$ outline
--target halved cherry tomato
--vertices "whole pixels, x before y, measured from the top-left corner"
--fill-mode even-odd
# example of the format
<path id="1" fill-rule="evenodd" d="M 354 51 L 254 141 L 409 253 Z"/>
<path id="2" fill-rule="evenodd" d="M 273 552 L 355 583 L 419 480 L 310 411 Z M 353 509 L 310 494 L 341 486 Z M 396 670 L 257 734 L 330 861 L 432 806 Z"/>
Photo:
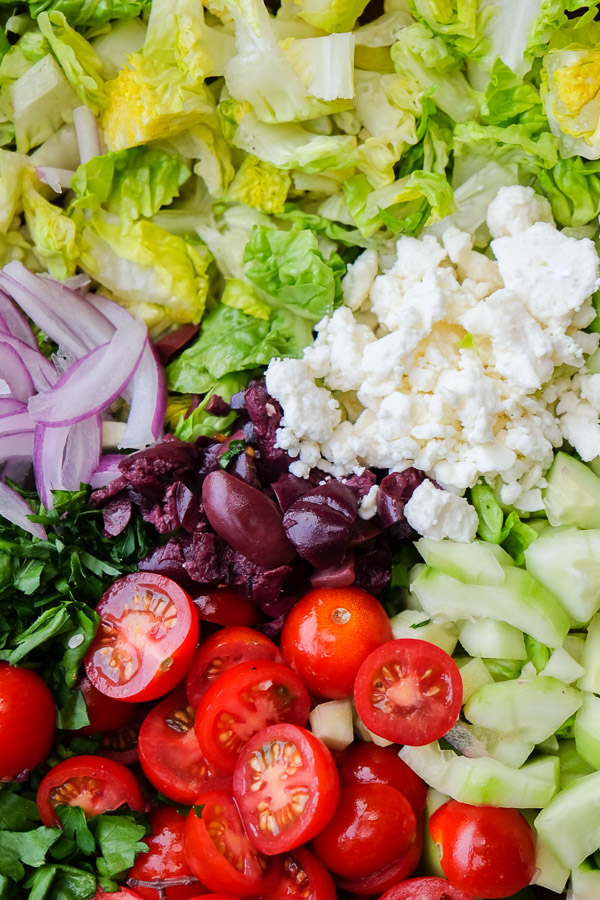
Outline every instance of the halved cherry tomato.
<path id="1" fill-rule="evenodd" d="M 309 840 L 326 826 L 334 813 L 339 795 L 338 775 L 330 751 L 319 739 L 303 728 L 289 723 L 280 723 L 259 731 L 243 748 L 238 759 L 233 778 L 233 792 L 246 830 L 253 844 L 264 853 L 270 855 L 291 850 Z"/>
<path id="2" fill-rule="evenodd" d="M 283 663 L 283 657 L 274 642 L 264 635 L 250 628 L 242 626 L 234 626 L 218 631 L 201 644 L 192 661 L 186 680 L 186 688 L 188 699 L 195 709 L 205 692 L 223 672 L 244 661 L 259 659 L 265 659 Z"/>
<path id="3" fill-rule="evenodd" d="M 160 883 L 170 879 L 189 878 L 193 883 L 164 887 L 166 900 L 184 900 L 207 893 L 205 886 L 195 878 L 184 854 L 184 839 L 185 817 L 174 808 L 169 806 L 159 806 L 149 814 L 149 819 L 153 833 L 142 840 L 148 845 L 148 851 L 138 854 L 128 877 L 128 884 L 146 900 L 157 900 Z M 156 887 L 143 886 L 137 882 L 156 882 Z"/>
<path id="4" fill-rule="evenodd" d="M 303 726 L 307 721 L 310 708 L 310 699 L 304 686 L 296 674 L 289 668 L 276 662 L 257 660 L 241 663 L 228 670 L 206 691 L 199 704 L 196 712 L 195 729 L 200 747 L 206 759 L 220 770 L 233 772 L 240 750 L 251 737 L 266 726 L 280 722 L 289 722 Z"/>
<path id="5" fill-rule="evenodd" d="M 83 696 L 90 724 L 77 730 L 79 734 L 90 735 L 106 732 L 110 732 L 120 728 L 132 720 L 136 710 L 133 705 L 110 697 L 98 691 L 85 675 L 77 685 Z"/>
<path id="6" fill-rule="evenodd" d="M 317 855 L 333 873 L 348 878 L 364 877 L 390 864 L 401 855 L 416 838 L 417 821 L 409 802 L 400 792 L 388 785 L 379 783 L 351 784 L 341 790 L 337 807 L 330 821 L 313 839 L 312 846 Z"/>
<path id="7" fill-rule="evenodd" d="M 209 622 L 223 626 L 250 626 L 261 621 L 261 615 L 256 606 L 248 599 L 243 596 L 235 587 L 225 586 L 201 593 L 192 592 L 191 596 L 200 619 Z"/>
<path id="8" fill-rule="evenodd" d="M 368 656 L 359 669 L 354 688 L 354 698 L 357 711 L 364 724 L 374 733 L 396 743 L 420 746 L 439 739 L 456 723 L 462 703 L 462 680 L 456 662 L 443 650 L 430 642 L 414 639 L 399 639 L 384 644 Z"/>
<path id="9" fill-rule="evenodd" d="M 253 897 L 266 895 L 274 889 L 281 877 L 281 859 L 276 857 L 267 858 L 254 847 L 245 832 L 235 801 L 231 795 L 223 791 L 214 791 L 200 794 L 187 817 L 184 832 L 184 847 L 187 860 L 194 874 L 215 893 L 231 893 L 238 897 Z"/>
<path id="10" fill-rule="evenodd" d="M 534 874 L 536 853 L 534 835 L 528 823 L 516 809 L 485 806 L 475 806 L 450 800 L 437 809 L 429 819 L 429 828 L 432 839 L 440 847 L 440 865 L 452 886 L 486 900 L 510 896 L 529 884 Z"/>
<path id="11" fill-rule="evenodd" d="M 140 712 L 137 712 L 135 721 L 130 722 L 113 731 L 102 733 L 98 754 L 125 765 L 130 765 L 138 761 L 138 741 L 141 722 L 138 718 Z"/>
<path id="12" fill-rule="evenodd" d="M 36 798 L 39 813 L 43 823 L 46 827 L 60 826 L 60 821 L 55 811 L 58 805 L 79 806 L 83 809 L 86 816 L 97 815 L 126 804 L 132 809 L 142 811 L 143 804 L 139 786 L 135 777 L 125 766 L 111 760 L 99 756 L 83 755 L 69 758 L 54 766 L 41 781 Z"/>
<path id="13" fill-rule="evenodd" d="M 11 666 L 4 662 L 0 662 L 0 781 L 10 781 L 19 776 L 27 776 L 29 771 L 45 760 L 51 748 L 55 731 L 55 706 L 52 694 L 42 679 L 35 673 L 28 669 Z"/>
<path id="14" fill-rule="evenodd" d="M 299 847 L 285 854 L 283 862 L 283 872 L 279 883 L 274 891 L 263 900 L 336 900 L 337 896 L 335 885 L 331 876 L 321 861 L 305 847 Z"/>
<path id="15" fill-rule="evenodd" d="M 355 741 L 336 760 L 341 788 L 353 783 L 381 783 L 390 785 L 398 790 L 407 798 L 416 816 L 420 816 L 424 809 L 427 797 L 427 785 L 398 755 L 398 747 L 393 745 L 381 747 L 371 742 Z"/>
<path id="16" fill-rule="evenodd" d="M 344 891 L 361 896 L 379 895 L 401 881 L 409 877 L 416 869 L 420 861 L 423 843 L 422 823 L 418 823 L 415 841 L 396 859 L 388 865 L 364 877 L 352 878 L 344 878 L 336 876 L 334 880 L 337 886 Z"/>
<path id="17" fill-rule="evenodd" d="M 393 637 L 388 617 L 378 600 L 360 588 L 343 588 L 319 588 L 310 591 L 293 607 L 285 622 L 281 637 L 281 649 L 286 662 L 299 674 L 310 693 L 318 698 L 339 699 L 351 696 L 355 677 L 361 664 L 372 651 Z"/>
<path id="18" fill-rule="evenodd" d="M 419 877 L 404 881 L 387 890 L 379 900 L 475 900 L 472 896 L 458 890 L 448 883 L 444 878 L 429 877 Z"/>
<path id="19" fill-rule="evenodd" d="M 127 888 L 122 888 L 116 892 L 105 892 L 99 886 L 93 896 L 92 900 L 139 900 L 141 895 Z"/>
<path id="20" fill-rule="evenodd" d="M 192 804 L 201 791 L 220 789 L 231 789 L 231 776 L 215 769 L 206 762 L 198 744 L 194 729 L 195 714 L 183 690 L 165 698 L 149 712 L 140 729 L 138 748 L 140 762 L 149 781 L 167 797 L 179 803 Z"/>
<path id="21" fill-rule="evenodd" d="M 153 573 L 139 572 L 124 577 L 115 582 L 103 596 L 96 609 L 100 619 L 98 630 L 85 658 L 86 674 L 96 689 L 108 696 L 127 701 L 150 700 L 165 694 L 176 686 L 187 670 L 198 640 L 198 618 L 190 597 L 171 579 Z"/>

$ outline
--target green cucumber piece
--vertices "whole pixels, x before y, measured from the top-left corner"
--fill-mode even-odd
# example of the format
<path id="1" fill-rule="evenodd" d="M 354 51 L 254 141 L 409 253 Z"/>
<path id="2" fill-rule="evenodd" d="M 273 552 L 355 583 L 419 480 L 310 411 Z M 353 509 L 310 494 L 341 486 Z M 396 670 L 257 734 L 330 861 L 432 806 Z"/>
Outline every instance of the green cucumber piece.
<path id="1" fill-rule="evenodd" d="M 584 675 L 579 679 L 578 687 L 582 690 L 600 694 L 600 613 L 597 613 L 592 619 L 589 625 L 586 639 L 581 660 L 581 664 L 585 670 Z"/>
<path id="2" fill-rule="evenodd" d="M 430 618 L 426 612 L 409 609 L 406 609 L 389 619 L 394 639 L 405 638 L 420 639 L 431 643 L 443 649 L 450 655 L 454 652 L 458 639 L 458 632 L 454 623 L 446 621 L 436 621 Z"/>
<path id="3" fill-rule="evenodd" d="M 465 717 L 475 725 L 497 731 L 502 735 L 512 735 L 533 744 L 538 744 L 553 735 L 564 722 L 579 709 L 584 698 L 580 691 L 553 678 L 539 675 L 528 680 L 518 679 L 495 683 L 481 687 L 470 699 L 464 708 Z"/>
<path id="4" fill-rule="evenodd" d="M 600 807 L 600 772 L 595 772 L 570 784 L 556 795 L 535 819 L 535 827 L 560 862 L 572 870 L 580 865 L 586 857 L 595 852 L 600 846 L 600 817 L 597 812 Z"/>
<path id="5" fill-rule="evenodd" d="M 440 792 L 430 787 L 427 792 L 427 798 L 424 812 L 423 831 L 423 848 L 420 866 L 424 874 L 442 878 L 446 878 L 440 863 L 440 853 L 439 846 L 432 840 L 429 830 L 429 820 L 435 811 L 451 798 L 447 795 Z"/>
<path id="6" fill-rule="evenodd" d="M 513 660 L 527 660 L 527 655 L 523 633 L 513 626 L 498 620 L 485 618 L 474 621 L 467 621 L 461 624 L 459 631 L 459 640 L 466 652 L 472 657 L 487 658 L 499 658 Z"/>
<path id="7" fill-rule="evenodd" d="M 595 769 L 600 770 L 600 698 L 590 693 L 585 693 L 583 703 L 575 716 L 574 735 L 576 748 L 579 756 L 587 762 Z"/>
<path id="8" fill-rule="evenodd" d="M 505 578 L 503 566 L 515 565 L 512 559 L 500 546 L 477 540 L 470 543 L 457 542 L 447 539 L 439 541 L 422 538 L 414 544 L 427 564 L 427 565 L 461 581 L 474 584 L 502 584 Z"/>
<path id="9" fill-rule="evenodd" d="M 581 528 L 600 528 L 600 479 L 583 463 L 561 451 L 556 454 L 553 464 L 546 475 L 547 486 L 543 491 L 543 498 L 547 516 L 551 525 L 575 525 Z"/>
<path id="10" fill-rule="evenodd" d="M 501 585 L 471 585 L 463 583 L 429 567 L 422 567 L 411 584 L 411 589 L 425 611 L 435 618 L 449 620 L 490 618 L 506 622 L 552 648 L 561 646 L 569 630 L 570 619 L 557 599 L 525 570 L 514 567 L 505 567 L 505 582 Z"/>
<path id="11" fill-rule="evenodd" d="M 558 860 L 546 842 L 538 833 L 536 837 L 536 871 L 533 882 L 538 886 L 560 894 L 564 891 L 571 871 Z M 534 828 L 535 811 L 527 810 L 522 813 L 530 825 Z"/>
<path id="12" fill-rule="evenodd" d="M 559 741 L 559 748 L 557 753 L 560 769 L 560 788 L 563 789 L 572 782 L 592 773 L 595 771 L 580 755 L 577 751 L 576 744 L 574 739 L 563 739 Z"/>
<path id="13" fill-rule="evenodd" d="M 460 672 L 463 683 L 463 703 L 467 702 L 477 689 L 484 685 L 493 683 L 493 679 L 486 666 L 480 658 L 464 659 L 459 665 Z"/>
<path id="14" fill-rule="evenodd" d="M 525 551 L 526 568 L 537 580 L 543 584 L 559 599 L 574 623 L 586 623 L 600 608 L 600 529 L 579 530 L 575 529 L 556 529 L 549 527 Z"/>
<path id="15" fill-rule="evenodd" d="M 572 900 L 598 900 L 600 897 L 600 871 L 592 868 L 588 864 L 584 863 L 571 871 L 571 895 Z"/>
<path id="16" fill-rule="evenodd" d="M 551 676 L 566 684 L 571 684 L 575 682 L 585 674 L 585 670 L 567 651 L 564 646 L 554 650 L 548 662 L 540 674 L 547 676 Z"/>
<path id="17" fill-rule="evenodd" d="M 432 787 L 458 801 L 478 805 L 523 808 L 542 808 L 548 805 L 555 793 L 556 786 L 528 771 L 526 765 L 520 769 L 511 768 L 494 759 L 486 757 L 470 758 L 459 756 L 450 750 L 442 750 L 437 742 L 420 747 L 403 746 L 398 755 L 422 778 Z"/>

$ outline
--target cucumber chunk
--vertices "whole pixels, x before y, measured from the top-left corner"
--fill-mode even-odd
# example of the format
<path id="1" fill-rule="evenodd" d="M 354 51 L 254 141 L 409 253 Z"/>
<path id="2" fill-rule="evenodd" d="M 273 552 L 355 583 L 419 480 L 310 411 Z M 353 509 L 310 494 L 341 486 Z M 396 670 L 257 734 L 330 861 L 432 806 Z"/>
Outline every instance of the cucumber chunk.
<path id="1" fill-rule="evenodd" d="M 546 842 L 537 834 L 536 839 L 536 872 L 533 879 L 534 884 L 560 894 L 564 891 L 571 871 L 558 860 Z M 533 827 L 535 812 L 527 809 L 523 814 L 530 825 Z"/>
<path id="2" fill-rule="evenodd" d="M 600 770 L 600 697 L 585 692 L 583 703 L 576 715 L 574 729 L 575 744 L 578 754 L 595 769 Z"/>
<path id="3" fill-rule="evenodd" d="M 548 844 L 551 850 L 561 863 L 573 870 L 582 863 L 585 858 L 600 848 L 600 817 L 597 812 L 600 807 L 600 772 L 595 772 L 570 784 L 553 798 L 546 808 L 542 810 L 535 820 L 535 826 L 538 832 Z"/>
<path id="4" fill-rule="evenodd" d="M 427 564 L 427 565 L 463 582 L 475 584 L 502 584 L 505 578 L 503 566 L 515 565 L 509 554 L 497 545 L 477 540 L 470 543 L 463 543 L 446 539 L 439 541 L 422 538 L 414 544 Z"/>
<path id="5" fill-rule="evenodd" d="M 309 716 L 309 720 L 312 732 L 332 750 L 341 751 L 350 745 L 354 738 L 353 715 L 352 703 L 350 698 L 330 701 L 319 704 L 312 710 Z"/>
<path id="6" fill-rule="evenodd" d="M 559 748 L 557 754 L 560 767 L 560 788 L 563 789 L 572 782 L 592 773 L 596 770 L 588 764 L 580 755 L 577 751 L 575 739 L 563 739 L 559 741 Z"/>
<path id="7" fill-rule="evenodd" d="M 578 530 L 574 529 L 556 529 L 549 527 L 525 551 L 526 568 L 536 579 L 547 587 L 559 599 L 574 623 L 586 623 L 600 608 L 600 529 Z"/>
<path id="8" fill-rule="evenodd" d="M 540 674 L 547 676 L 551 676 L 566 684 L 572 684 L 585 674 L 585 670 L 567 651 L 564 647 L 554 650 L 548 662 Z"/>
<path id="9" fill-rule="evenodd" d="M 575 525 L 581 528 L 600 528 L 600 479 L 583 463 L 561 451 L 556 454 L 554 461 L 546 476 L 547 486 L 543 491 L 543 497 L 546 513 L 551 525 Z"/>
<path id="10" fill-rule="evenodd" d="M 592 868 L 585 863 L 574 869 L 571 874 L 571 887 L 569 897 L 573 900 L 598 900 L 600 897 L 600 871 Z"/>
<path id="11" fill-rule="evenodd" d="M 581 664 L 586 671 L 578 681 L 578 687 L 582 690 L 600 694 L 600 613 L 597 613 L 592 619 L 589 625 L 586 639 L 581 660 Z"/>
<path id="12" fill-rule="evenodd" d="M 458 631 L 453 622 L 432 620 L 426 612 L 409 609 L 405 609 L 390 619 L 393 637 L 397 639 L 403 638 L 424 640 L 436 645 L 444 650 L 450 655 L 454 652 L 458 639 Z"/>
<path id="13" fill-rule="evenodd" d="M 466 703 L 479 687 L 488 684 L 493 683 L 493 679 L 486 666 L 479 657 L 458 662 L 463 685 L 463 703 Z"/>
<path id="14" fill-rule="evenodd" d="M 421 862 L 420 866 L 424 874 L 442 878 L 446 878 L 440 863 L 440 853 L 439 846 L 432 840 L 429 830 L 429 820 L 435 811 L 450 799 L 448 796 L 430 787 L 427 792 L 427 798 L 424 812 L 423 831 L 423 848 Z"/>
<path id="15" fill-rule="evenodd" d="M 501 621 L 485 618 L 474 622 L 470 621 L 462 623 L 459 629 L 459 640 L 466 652 L 472 657 L 487 658 L 497 658 L 513 660 L 527 660 L 527 655 L 523 633 L 513 626 Z"/>
<path id="16" fill-rule="evenodd" d="M 490 618 L 506 622 L 529 635 L 547 646 L 554 648 L 561 646 L 569 630 L 570 620 L 558 600 L 526 571 L 515 567 L 505 567 L 505 582 L 501 585 L 472 585 L 463 583 L 429 567 L 422 567 L 410 586 L 425 611 L 432 617 L 449 620 Z"/>

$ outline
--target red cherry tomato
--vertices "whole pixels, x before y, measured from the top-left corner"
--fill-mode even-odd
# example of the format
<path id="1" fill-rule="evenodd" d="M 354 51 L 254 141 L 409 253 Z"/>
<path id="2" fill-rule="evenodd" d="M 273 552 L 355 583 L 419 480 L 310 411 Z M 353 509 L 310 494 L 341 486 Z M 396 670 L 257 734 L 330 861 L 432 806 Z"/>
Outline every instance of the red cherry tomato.
<path id="1" fill-rule="evenodd" d="M 398 747 L 392 746 L 381 747 L 371 742 L 354 741 L 336 760 L 341 788 L 353 783 L 363 784 L 376 782 L 390 785 L 403 794 L 409 802 L 416 816 L 420 816 L 424 809 L 427 797 L 427 785 L 398 755 Z"/>
<path id="2" fill-rule="evenodd" d="M 285 852 L 300 846 L 324 828 L 334 813 L 339 795 L 338 775 L 330 751 L 321 741 L 305 729 L 289 723 L 280 723 L 261 730 L 243 748 L 238 759 L 233 778 L 233 792 L 245 827 L 250 839 L 259 850 L 268 855 Z"/>
<path id="3" fill-rule="evenodd" d="M 138 900 L 142 895 L 127 888 L 122 888 L 116 892 L 105 892 L 99 886 L 93 896 L 92 900 Z"/>
<path id="4" fill-rule="evenodd" d="M 320 860 L 304 847 L 298 847 L 285 855 L 283 862 L 283 872 L 279 883 L 274 891 L 263 900 L 336 900 L 337 896 L 335 885 L 331 876 Z"/>
<path id="5" fill-rule="evenodd" d="M 363 896 L 379 895 L 401 881 L 409 877 L 416 869 L 420 861 L 423 843 L 422 825 L 418 823 L 415 839 L 402 854 L 388 865 L 364 877 L 352 878 L 343 878 L 336 876 L 335 881 L 338 887 L 348 893 Z"/>
<path id="6" fill-rule="evenodd" d="M 130 765 L 138 761 L 138 741 L 141 722 L 137 720 L 130 722 L 113 731 L 102 733 L 98 754 L 125 765 Z"/>
<path id="7" fill-rule="evenodd" d="M 97 690 L 85 675 L 79 682 L 78 687 L 82 694 L 84 699 L 90 724 L 79 729 L 77 733 L 85 735 L 91 735 L 106 732 L 110 732 L 120 728 L 130 722 L 136 712 L 132 704 L 109 697 Z"/>
<path id="8" fill-rule="evenodd" d="M 84 755 L 72 757 L 61 762 L 51 769 L 42 780 L 38 789 L 36 800 L 40 816 L 44 825 L 48 827 L 60 826 L 60 821 L 54 810 L 58 805 L 81 806 L 86 816 L 97 815 L 126 804 L 132 809 L 142 811 L 143 804 L 139 786 L 133 774 L 121 764 L 99 756 Z"/>
<path id="9" fill-rule="evenodd" d="M 402 854 L 415 839 L 417 824 L 415 815 L 408 801 L 399 791 L 386 784 L 370 783 L 366 784 L 351 784 L 341 790 L 337 807 L 330 822 L 317 834 L 312 843 L 314 851 L 332 872 L 347 878 L 357 878 L 366 876 L 390 864 Z"/>
<path id="10" fill-rule="evenodd" d="M 208 790 L 231 788 L 231 775 L 218 772 L 206 762 L 198 744 L 194 729 L 195 714 L 182 690 L 163 700 L 149 712 L 140 729 L 138 748 L 140 763 L 149 781 L 165 796 L 179 803 L 192 804 L 200 792 Z"/>
<path id="11" fill-rule="evenodd" d="M 142 840 L 148 845 L 148 852 L 141 853 L 137 856 L 133 866 L 129 873 L 128 882 L 145 900 L 157 900 L 159 883 L 165 880 L 186 877 L 195 878 L 184 854 L 184 840 L 185 816 L 181 815 L 174 807 L 162 806 L 157 808 L 150 814 L 149 819 L 153 833 Z M 199 882 L 194 880 L 191 884 L 178 885 L 165 888 L 166 900 L 185 900 L 206 893 L 207 889 Z M 157 888 L 141 886 L 138 882 L 157 882 Z"/>
<path id="12" fill-rule="evenodd" d="M 448 883 L 446 879 L 435 877 L 417 877 L 400 883 L 387 890 L 379 900 L 475 900 L 472 896 L 458 890 Z"/>
<path id="13" fill-rule="evenodd" d="M 240 750 L 251 737 L 266 726 L 280 722 L 289 722 L 302 726 L 307 722 L 310 706 L 310 699 L 304 686 L 296 674 L 286 666 L 270 661 L 258 660 L 240 663 L 227 671 L 206 691 L 199 704 L 196 713 L 195 729 L 200 747 L 206 759 L 220 770 L 233 772 Z"/>
<path id="14" fill-rule="evenodd" d="M 55 706 L 52 694 L 42 679 L 30 669 L 16 668 L 1 661 L 0 666 L 0 781 L 10 781 L 19 776 L 26 777 L 30 771 L 45 760 L 52 746 L 55 730 Z"/>
<path id="15" fill-rule="evenodd" d="M 339 699 L 351 696 L 355 677 L 361 664 L 372 651 L 393 637 L 388 617 L 380 603 L 372 596 L 361 589 L 349 587 L 345 588 L 323 588 L 311 590 L 292 609 L 285 622 L 281 637 L 281 649 L 286 662 L 299 674 L 310 693 L 318 698 Z"/>
<path id="16" fill-rule="evenodd" d="M 246 598 L 234 587 L 227 586 L 197 594 L 195 592 L 191 595 L 199 617 L 202 620 L 223 626 L 250 626 L 262 620 L 257 608 L 250 600 Z"/>
<path id="17" fill-rule="evenodd" d="M 396 743 L 420 746 L 439 739 L 456 723 L 462 703 L 462 680 L 457 665 L 445 651 L 430 642 L 413 639 L 401 639 L 387 642 L 368 656 L 359 669 L 354 688 L 354 698 L 357 711 L 364 724 L 374 733 Z"/>
<path id="18" fill-rule="evenodd" d="M 126 701 L 151 700 L 165 694 L 177 685 L 187 670 L 198 640 L 198 618 L 189 596 L 171 579 L 153 573 L 139 572 L 120 578 L 102 597 L 96 610 L 100 618 L 99 628 L 85 658 L 86 674 L 94 686 L 107 696 Z"/>
<path id="19" fill-rule="evenodd" d="M 234 626 L 218 631 L 201 644 L 192 661 L 186 680 L 186 689 L 189 701 L 195 709 L 208 688 L 223 672 L 244 661 L 259 659 L 266 659 L 283 663 L 283 658 L 276 645 L 266 636 L 250 628 L 242 626 Z"/>
<path id="20" fill-rule="evenodd" d="M 184 845 L 186 858 L 194 874 L 211 890 L 217 893 L 231 893 L 238 897 L 250 897 L 263 896 L 271 892 L 279 882 L 281 875 L 281 860 L 277 858 L 267 858 L 254 847 L 245 832 L 235 801 L 231 795 L 223 791 L 213 791 L 200 794 L 187 817 L 184 834 Z"/>
<path id="21" fill-rule="evenodd" d="M 479 807 L 450 800 L 437 809 L 429 819 L 429 828 L 432 839 L 440 848 L 440 864 L 450 883 L 455 887 L 485 900 L 493 900 L 510 896 L 529 884 L 535 871 L 535 840 L 532 830 L 518 810 L 485 806 Z"/>

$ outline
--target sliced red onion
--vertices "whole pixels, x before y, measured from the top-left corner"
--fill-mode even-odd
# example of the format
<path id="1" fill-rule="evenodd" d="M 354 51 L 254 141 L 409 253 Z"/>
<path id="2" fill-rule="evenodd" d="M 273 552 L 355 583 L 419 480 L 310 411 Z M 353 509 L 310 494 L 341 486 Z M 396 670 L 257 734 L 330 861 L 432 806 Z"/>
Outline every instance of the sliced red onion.
<path id="1" fill-rule="evenodd" d="M 72 291 L 75 291 L 79 293 L 85 291 L 87 294 L 87 289 L 91 283 L 91 279 L 88 275 L 81 273 L 69 277 L 61 281 L 61 285 Z M 40 278 L 50 278 L 52 277 L 41 272 Z"/>
<path id="2" fill-rule="evenodd" d="M 118 448 L 139 449 L 160 439 L 162 435 L 167 405 L 167 387 L 163 370 L 154 347 L 148 341 L 141 358 L 140 363 L 129 385 L 129 391 L 131 396 L 130 409 L 125 432 L 118 444 Z"/>
<path id="3" fill-rule="evenodd" d="M 30 414 L 34 420 L 49 425 L 63 425 L 72 424 L 99 413 L 108 407 L 123 391 L 133 377 L 147 343 L 147 328 L 141 321 L 133 320 L 128 325 L 117 329 L 110 341 L 91 351 L 75 363 L 61 376 L 53 390 L 33 396 L 29 402 Z"/>
<path id="4" fill-rule="evenodd" d="M 37 490 L 46 509 L 51 509 L 53 505 L 52 491 L 59 490 L 73 491 L 78 489 L 82 483 L 89 483 L 98 465 L 101 449 L 101 416 L 94 416 L 72 425 L 59 427 L 51 427 L 38 423 L 35 429 L 33 449 L 33 459 Z"/>
<path id="5" fill-rule="evenodd" d="M 467 723 L 458 721 L 444 736 L 445 740 L 455 749 L 464 756 L 470 758 L 481 758 L 489 755 L 485 745 L 476 737 L 472 733 Z"/>
<path id="6" fill-rule="evenodd" d="M 93 475 L 97 468 L 102 448 L 102 428 L 101 417 L 97 415 L 74 424 L 70 428 L 65 448 L 62 471 L 63 481 L 66 490 L 78 490 L 82 483 L 89 484 Z"/>
<path id="7" fill-rule="evenodd" d="M 35 393 L 35 389 L 32 378 L 24 362 L 14 347 L 6 346 L 0 356 L 0 394 L 8 396 L 24 403 Z M 6 383 L 7 390 L 3 391 L 3 383 Z"/>
<path id="8" fill-rule="evenodd" d="M 58 378 L 58 373 L 52 364 L 38 349 L 34 349 L 26 343 L 8 334 L 0 333 L 0 354 L 4 354 L 7 346 L 16 350 L 29 372 L 36 390 L 45 391 L 54 386 Z"/>
<path id="9" fill-rule="evenodd" d="M 28 503 L 15 491 L 3 482 L 0 482 L 0 514 L 6 519 L 39 539 L 44 540 L 48 537 L 42 525 L 30 521 L 28 517 L 32 515 L 32 510 Z"/>
<path id="10" fill-rule="evenodd" d="M 38 350 L 39 346 L 35 336 L 26 319 L 16 307 L 7 294 L 0 290 L 0 315 L 3 321 L 6 325 L 6 331 L 31 347 Z"/>
<path id="11" fill-rule="evenodd" d="M 102 314 L 115 328 L 127 323 L 134 318 L 124 307 L 117 303 L 100 294 L 89 292 L 86 295 L 86 300 Z"/>
<path id="12" fill-rule="evenodd" d="M 33 463 L 37 490 L 45 509 L 53 508 L 52 490 L 63 490 L 62 470 L 65 447 L 69 432 L 69 426 L 51 428 L 44 425 L 39 424 L 35 427 L 33 447 Z"/>
<path id="13" fill-rule="evenodd" d="M 66 169 L 49 166 L 38 166 L 36 169 L 36 174 L 40 182 L 47 184 L 55 193 L 60 194 L 64 190 L 70 189 L 71 183 L 71 179 L 74 173 L 73 170 Z"/>
<path id="14" fill-rule="evenodd" d="M 79 150 L 80 159 L 81 163 L 85 163 L 94 157 L 102 154 L 102 147 L 100 133 L 97 120 L 92 111 L 86 106 L 81 106 L 73 109 L 73 121 L 75 128 Z"/>
<path id="15" fill-rule="evenodd" d="M 21 411 L 23 412 L 27 410 L 27 404 L 11 397 L 0 397 L 0 416 L 10 413 Z"/>
<path id="16" fill-rule="evenodd" d="M 108 484 L 121 474 L 119 468 L 119 463 L 125 458 L 125 454 L 106 454 L 101 457 L 97 468 L 90 481 L 91 487 L 95 490 Z"/>
<path id="17" fill-rule="evenodd" d="M 24 431 L 19 433 L 0 434 L 0 460 L 8 460 L 12 458 L 25 457 L 31 459 L 33 452 L 33 431 Z"/>
<path id="18" fill-rule="evenodd" d="M 33 433 L 34 425 L 26 408 L 22 411 L 18 411 L 6 413 L 0 416 L 0 435 L 13 435 L 29 431 Z"/>
<path id="19" fill-rule="evenodd" d="M 114 327 L 95 307 L 84 301 L 80 294 L 53 279 L 35 275 L 18 261 L 13 261 L 5 266 L 0 273 L 0 287 L 12 296 L 22 309 L 60 348 L 69 351 L 74 358 L 79 358 L 98 345 L 110 340 L 114 332 Z"/>

